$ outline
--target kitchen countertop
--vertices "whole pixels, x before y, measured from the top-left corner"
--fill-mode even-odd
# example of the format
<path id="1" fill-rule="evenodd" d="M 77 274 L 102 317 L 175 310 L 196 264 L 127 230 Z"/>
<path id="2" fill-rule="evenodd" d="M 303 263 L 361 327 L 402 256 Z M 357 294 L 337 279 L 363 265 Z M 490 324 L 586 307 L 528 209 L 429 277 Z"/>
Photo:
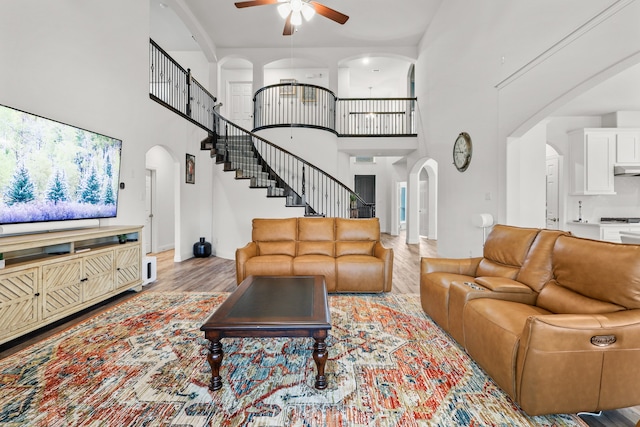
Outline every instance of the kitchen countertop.
<path id="1" fill-rule="evenodd" d="M 640 228 L 640 223 L 635 223 L 613 222 L 602 222 L 598 221 L 594 222 L 580 222 L 576 220 L 566 223 L 569 225 L 575 225 L 596 226 L 600 226 L 604 227 L 613 226 L 625 226 L 623 227 L 632 226 L 636 226 Z"/>

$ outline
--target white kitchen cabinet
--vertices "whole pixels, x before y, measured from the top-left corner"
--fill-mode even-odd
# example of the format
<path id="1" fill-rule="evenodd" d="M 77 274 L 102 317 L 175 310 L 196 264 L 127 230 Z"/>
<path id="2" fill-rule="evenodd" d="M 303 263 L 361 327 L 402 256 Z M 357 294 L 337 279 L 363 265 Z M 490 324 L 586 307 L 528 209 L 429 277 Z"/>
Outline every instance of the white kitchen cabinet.
<path id="1" fill-rule="evenodd" d="M 640 130 L 630 129 L 628 130 L 616 129 L 616 153 L 615 164 L 640 164 Z"/>
<path id="2" fill-rule="evenodd" d="M 569 133 L 570 155 L 570 168 L 571 190 L 573 195 L 600 195 L 615 194 L 614 187 L 614 175 L 613 171 L 616 153 L 616 129 L 594 128 L 592 129 L 581 129 Z"/>
<path id="3" fill-rule="evenodd" d="M 629 224 L 613 224 L 587 223 L 571 222 L 567 224 L 567 230 L 571 232 L 574 236 L 580 237 L 619 243 L 621 243 L 620 232 L 631 232 L 640 233 L 640 224 L 633 223 Z"/>
<path id="4" fill-rule="evenodd" d="M 636 232 L 640 231 L 640 225 L 602 225 L 600 230 L 601 236 L 600 240 L 621 243 L 620 232 Z"/>

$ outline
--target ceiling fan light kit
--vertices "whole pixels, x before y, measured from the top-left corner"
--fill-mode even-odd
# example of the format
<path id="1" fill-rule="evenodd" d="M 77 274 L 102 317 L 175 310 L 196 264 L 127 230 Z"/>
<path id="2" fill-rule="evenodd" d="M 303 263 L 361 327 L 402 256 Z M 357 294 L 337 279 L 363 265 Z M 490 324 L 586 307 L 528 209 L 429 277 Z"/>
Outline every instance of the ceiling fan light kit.
<path id="1" fill-rule="evenodd" d="M 250 0 L 235 3 L 236 8 L 242 8 L 265 5 L 278 4 L 277 10 L 279 14 L 285 21 L 285 28 L 282 35 L 291 35 L 294 27 L 302 25 L 302 17 L 306 21 L 310 21 L 316 13 L 317 13 L 340 24 L 344 24 L 349 18 L 349 17 L 316 1 L 310 0 Z"/>
<path id="2" fill-rule="evenodd" d="M 301 10 L 301 12 L 306 21 L 310 21 L 316 13 L 315 8 L 307 3 L 303 3 Z"/>

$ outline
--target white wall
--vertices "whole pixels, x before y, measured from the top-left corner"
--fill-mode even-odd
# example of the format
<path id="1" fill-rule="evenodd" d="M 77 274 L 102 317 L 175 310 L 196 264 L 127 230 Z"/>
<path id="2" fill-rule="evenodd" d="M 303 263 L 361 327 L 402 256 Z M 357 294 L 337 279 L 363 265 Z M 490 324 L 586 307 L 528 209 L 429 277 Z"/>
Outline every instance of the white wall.
<path id="1" fill-rule="evenodd" d="M 429 155 L 441 165 L 439 169 L 439 205 L 438 250 L 442 256 L 467 256 L 481 253 L 481 242 L 469 238 L 477 233 L 471 222 L 472 213 L 495 212 L 497 223 L 506 221 L 507 194 L 506 147 L 508 137 L 519 137 L 561 105 L 587 88 L 579 85 L 604 71 L 615 72 L 615 67 L 640 50 L 640 27 L 636 24 L 640 13 L 640 2 L 629 2 L 623 12 L 613 14 L 578 33 L 570 43 L 556 45 L 559 40 L 574 31 L 605 6 L 595 1 L 576 1 L 555 2 L 548 0 L 528 3 L 503 0 L 491 2 L 470 3 L 463 0 L 452 0 L 442 3 L 422 42 L 416 69 L 416 88 L 419 101 L 420 127 L 427 144 L 410 160 L 410 166 L 422 155 Z M 472 162 L 468 170 L 461 174 L 451 165 L 452 145 L 457 135 L 464 130 L 470 134 L 474 145 Z M 555 45 L 553 55 L 536 60 L 539 54 Z M 492 200 L 485 200 L 486 193 L 492 193 Z M 457 31 L 448 31 L 455 21 Z"/>
<path id="2" fill-rule="evenodd" d="M 210 87 L 209 76 L 209 71 L 210 65 L 203 53 L 198 51 L 171 51 L 167 53 L 185 69 L 189 69 L 193 77 L 202 85 L 206 88 Z"/>
<path id="3" fill-rule="evenodd" d="M 310 84 L 328 88 L 329 84 L 329 73 L 328 68 L 306 68 L 284 69 L 274 69 L 266 68 L 264 71 L 264 82 L 265 86 L 280 83 L 280 79 L 296 79 L 297 83 L 306 84 Z"/>
<path id="4" fill-rule="evenodd" d="M 121 178 L 127 187 L 120 191 L 118 218 L 100 221 L 101 225 L 145 224 L 145 154 L 154 144 L 170 147 L 179 159 L 187 152 L 199 155 L 199 141 L 207 134 L 150 100 L 148 94 L 149 80 L 149 3 L 114 0 L 108 2 L 64 0 L 5 0 L 0 3 L 0 56 L 4 65 L 0 68 L 0 95 L 4 104 L 77 126 L 116 137 L 123 140 Z M 204 233 L 210 233 L 211 203 L 210 185 L 196 185 L 186 189 L 183 181 L 175 180 L 176 194 L 182 193 L 178 210 L 181 224 L 177 232 L 176 253 L 177 258 L 189 257 L 194 242 Z M 197 182 L 206 183 L 212 174 L 204 169 L 198 172 Z M 180 171 L 184 175 L 184 163 Z"/>
<path id="5" fill-rule="evenodd" d="M 507 172 L 506 195 L 507 209 L 505 222 L 514 226 L 546 228 L 546 152 L 547 122 L 543 121 L 535 126 L 528 132 L 520 138 L 508 138 L 506 148 L 506 164 Z M 496 212 L 489 212 L 495 217 Z M 485 198 L 490 196 L 485 194 Z"/>
<path id="6" fill-rule="evenodd" d="M 237 248 L 243 247 L 251 241 L 252 219 L 256 217 L 265 218 L 299 217 L 304 215 L 304 207 L 285 207 L 284 198 L 276 197 L 266 198 L 267 189 L 251 189 L 247 180 L 235 180 L 233 172 L 224 172 L 221 164 L 213 167 L 213 192 L 215 203 L 215 208 L 213 218 L 213 233 L 212 246 L 213 254 L 219 257 L 229 259 L 235 259 L 235 252 Z"/>
<path id="7" fill-rule="evenodd" d="M 258 135 L 305 160 L 318 168 L 323 170 L 332 176 L 337 177 L 338 167 L 338 137 L 334 134 L 330 132 L 322 130 L 305 128 L 293 128 L 277 128 L 265 129 L 257 132 Z"/>
<path id="8" fill-rule="evenodd" d="M 122 0 L 107 3 L 91 2 L 79 6 L 77 2 L 69 0 L 52 2 L 44 0 L 8 0 L 0 3 L 0 54 L 3 64 L 0 68 L 0 92 L 3 103 L 32 113 L 119 138 L 123 141 L 121 179 L 127 187 L 120 191 L 118 217 L 110 220 L 102 220 L 101 224 L 144 224 L 144 176 L 145 130 L 139 121 L 145 121 L 148 79 L 148 2 L 132 3 Z M 127 14 L 119 12 L 126 8 Z"/>

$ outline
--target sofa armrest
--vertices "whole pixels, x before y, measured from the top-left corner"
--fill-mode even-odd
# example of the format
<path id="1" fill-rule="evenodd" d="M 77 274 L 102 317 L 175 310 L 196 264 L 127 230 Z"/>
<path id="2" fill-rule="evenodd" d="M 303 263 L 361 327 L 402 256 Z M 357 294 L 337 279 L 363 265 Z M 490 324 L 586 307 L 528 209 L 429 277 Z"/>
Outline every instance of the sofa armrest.
<path id="1" fill-rule="evenodd" d="M 250 242 L 243 247 L 236 250 L 236 278 L 238 286 L 246 277 L 245 270 L 245 263 L 251 258 L 257 256 L 257 246 L 255 242 Z"/>
<path id="2" fill-rule="evenodd" d="M 385 248 L 378 240 L 374 247 L 374 256 L 384 262 L 384 281 L 383 292 L 390 292 L 392 288 L 393 262 L 393 248 Z"/>
<path id="3" fill-rule="evenodd" d="M 637 362 L 640 358 L 640 310 L 636 309 L 604 314 L 554 314 L 530 316 L 524 325 L 517 354 L 516 375 L 516 390 L 520 406 L 530 415 L 549 413 L 604 410 L 636 405 L 640 397 L 640 372 L 637 368 Z M 544 396 L 539 390 L 545 390 Z"/>
<path id="4" fill-rule="evenodd" d="M 529 287 L 522 283 L 512 279 L 501 277 L 476 277 L 474 282 L 494 292 L 503 293 L 519 293 L 532 294 L 535 292 Z"/>
<path id="5" fill-rule="evenodd" d="M 469 301 L 482 298 L 489 299 L 507 301 L 529 305 L 534 305 L 537 294 L 527 286 L 513 280 L 504 278 L 483 277 L 481 278 L 475 278 L 473 282 L 467 281 L 454 280 L 450 283 L 448 298 L 448 331 L 453 338 L 464 347 L 465 343 L 464 309 Z"/>
<path id="6" fill-rule="evenodd" d="M 481 257 L 471 258 L 439 258 L 421 257 L 420 273 L 423 274 L 434 272 L 442 272 L 451 273 L 475 277 L 477 268 L 482 259 Z"/>

